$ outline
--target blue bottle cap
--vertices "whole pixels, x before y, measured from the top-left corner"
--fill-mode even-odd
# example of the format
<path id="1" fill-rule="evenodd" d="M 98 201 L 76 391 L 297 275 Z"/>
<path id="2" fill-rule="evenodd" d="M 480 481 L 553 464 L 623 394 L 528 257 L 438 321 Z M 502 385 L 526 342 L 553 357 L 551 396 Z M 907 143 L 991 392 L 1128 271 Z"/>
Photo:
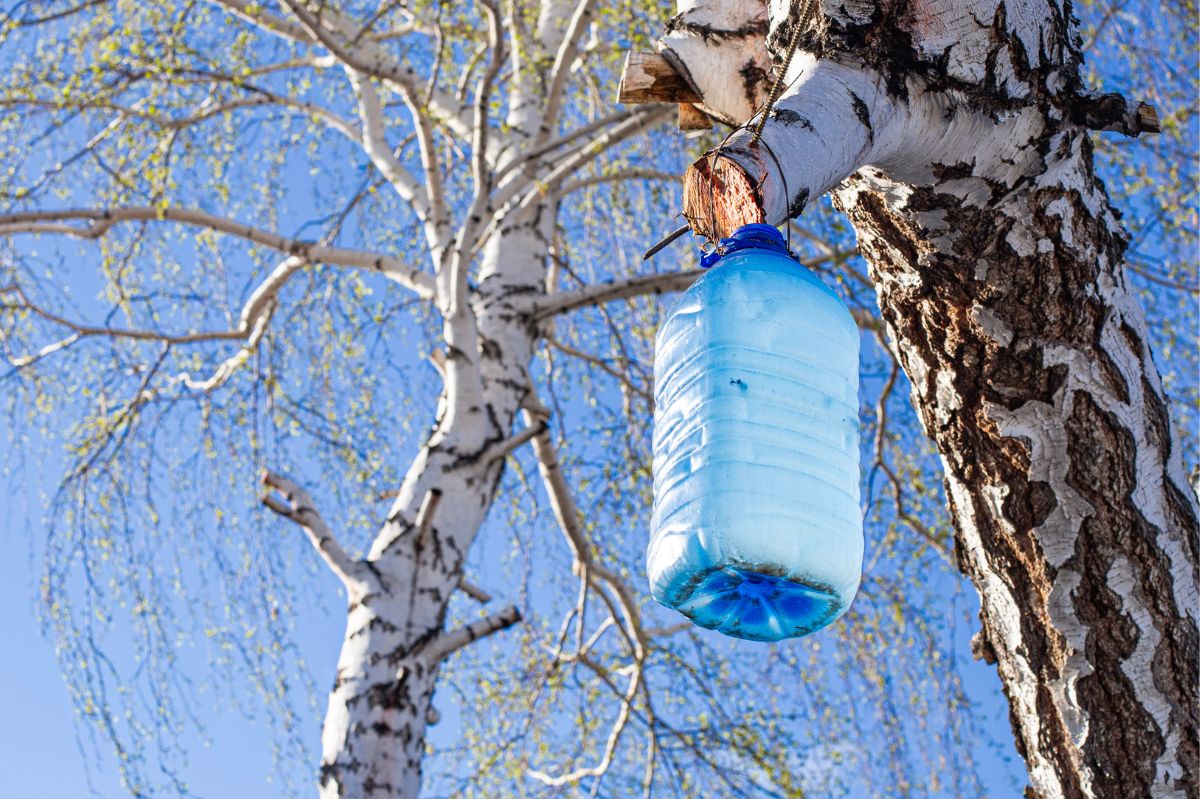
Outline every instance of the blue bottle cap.
<path id="1" fill-rule="evenodd" d="M 723 257 L 736 251 L 755 248 L 763 249 L 790 256 L 784 237 L 774 226 L 762 223 L 751 223 L 738 228 L 730 237 L 721 239 L 716 248 L 701 257 L 700 266 L 707 269 L 715 264 Z"/>

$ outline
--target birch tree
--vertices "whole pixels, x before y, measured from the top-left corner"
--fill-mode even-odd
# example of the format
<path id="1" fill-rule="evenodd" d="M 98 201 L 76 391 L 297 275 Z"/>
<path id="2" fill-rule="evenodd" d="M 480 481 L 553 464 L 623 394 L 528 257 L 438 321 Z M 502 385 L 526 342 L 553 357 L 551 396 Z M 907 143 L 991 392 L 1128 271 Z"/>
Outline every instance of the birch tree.
<path id="1" fill-rule="evenodd" d="M 15 453 L 71 418 L 67 472 L 49 507 L 42 603 L 77 708 L 111 750 L 131 794 L 187 794 L 179 731 L 203 696 L 183 651 L 204 647 L 211 682 L 281 730 L 281 761 L 292 768 L 306 755 L 305 700 L 321 703 L 324 719 L 316 781 L 325 796 L 536 795 L 800 796 L 804 795 L 980 796 L 976 741 L 986 737 L 955 668 L 957 618 L 970 604 L 947 578 L 954 548 L 912 412 L 874 307 L 872 288 L 834 218 L 813 207 L 793 230 L 804 259 L 848 298 L 864 331 L 870 556 L 859 599 L 831 634 L 790 646 L 745 649 L 696 632 L 647 604 L 640 574 L 648 496 L 649 369 L 659 297 L 696 279 L 664 253 L 645 272 L 635 255 L 679 208 L 676 185 L 688 152 L 718 144 L 723 128 L 694 143 L 668 130 L 676 105 L 614 106 L 622 50 L 643 47 L 672 9 L 613 2 L 337 5 L 220 1 L 200 3 L 20 4 L 4 23 L 2 276 L 5 401 Z M 766 100 L 776 70 L 758 11 L 745 36 L 697 36 L 700 49 L 722 41 L 740 58 L 736 69 L 694 72 L 706 113 L 736 125 Z M 294 581 L 298 545 L 346 598 L 346 635 L 335 667 L 300 663 L 292 626 L 321 580 Z M 456 692 L 472 711 L 457 742 L 435 745 L 438 718 Z M 134 642 L 125 661 L 111 647 L 115 636 Z M 310 790 L 305 770 L 290 793 Z"/>
<path id="2" fill-rule="evenodd" d="M 744 126 L 694 164 L 685 178 L 684 212 L 694 230 L 716 240 L 745 222 L 784 223 L 829 191 L 854 225 L 896 360 L 905 369 L 925 432 L 937 443 L 954 520 L 956 560 L 980 592 L 982 630 L 974 643 L 979 656 L 997 664 L 1010 704 L 1014 731 L 1037 797 L 1187 796 L 1200 788 L 1197 607 L 1199 530 L 1195 494 L 1188 484 L 1144 318 L 1125 273 L 1126 234 L 1095 170 L 1090 129 L 1135 136 L 1160 129 L 1153 107 L 1085 84 L 1073 4 L 938 3 L 706 2 L 684 2 L 662 40 L 666 59 L 691 85 L 703 111 Z M 764 99 L 764 75 L 773 70 L 781 91 Z M 730 75 L 757 76 L 730 88 Z"/>
<path id="3" fill-rule="evenodd" d="M 610 784 L 645 795 L 797 796 L 808 783 L 861 778 L 815 768 L 859 760 L 868 785 L 940 783 L 972 793 L 974 728 L 957 674 L 927 653 L 953 645 L 952 625 L 907 609 L 914 596 L 881 579 L 852 615 L 857 634 L 823 650 L 737 650 L 704 637 L 649 607 L 639 579 L 648 469 L 649 367 L 658 295 L 688 286 L 694 271 L 637 272 L 624 258 L 672 213 L 681 151 L 664 138 L 655 153 L 638 137 L 677 114 L 673 105 L 613 108 L 622 33 L 650 31 L 667 10 L 601 3 L 333 6 L 220 2 L 23 4 L 5 18 L 3 186 L 5 401 L 14 449 L 72 419 L 65 476 L 49 507 L 42 604 L 75 705 L 110 750 L 131 794 L 188 794 L 180 731 L 208 693 L 234 695 L 246 714 L 265 715 L 280 730 L 281 762 L 293 769 L 306 752 L 306 675 L 291 629 L 311 590 L 292 581 L 291 540 L 303 539 L 347 600 L 345 638 L 335 668 L 312 668 L 333 685 L 325 704 L 317 782 L 323 796 L 417 796 L 440 673 L 484 705 L 432 776 L 456 795 L 592 792 Z M 465 568 L 488 510 L 506 520 L 518 550 L 516 582 L 485 587 Z M 936 517 L 925 516 L 921 541 L 893 538 L 876 556 L 916 571 L 944 554 Z M 818 674 L 863 698 L 863 710 L 836 712 L 837 694 L 812 688 Z M 810 261 L 835 277 L 850 254 L 814 244 Z M 933 720 L 933 751 L 908 749 L 908 726 Z M 496 679 L 452 675 L 472 649 Z M 185 653 L 196 648 L 215 677 L 199 676 Z M 890 754 L 882 761 L 861 747 L 873 735 Z M 294 792 L 305 790 L 307 770 L 292 775 Z M 929 498 L 908 494 L 910 512 Z"/>

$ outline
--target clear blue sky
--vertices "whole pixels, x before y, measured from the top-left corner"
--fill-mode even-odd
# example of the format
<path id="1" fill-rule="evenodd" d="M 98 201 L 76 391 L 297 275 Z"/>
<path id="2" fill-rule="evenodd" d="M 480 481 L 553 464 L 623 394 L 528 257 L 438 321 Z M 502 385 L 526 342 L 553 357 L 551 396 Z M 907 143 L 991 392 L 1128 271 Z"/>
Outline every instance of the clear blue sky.
<path id="1" fill-rule="evenodd" d="M 121 789 L 107 743 L 101 740 L 99 761 L 89 739 L 91 727 L 77 724 L 50 640 L 43 636 L 37 619 L 36 591 L 41 565 L 37 558 L 41 511 L 39 496 L 25 488 L 52 490 L 61 475 L 60 464 L 42 463 L 28 470 L 29 484 L 9 479 L 0 488 L 0 508 L 4 516 L 0 533 L 0 630 L 0 684 L 6 687 L 0 694 L 0 772 L 4 773 L 4 799 L 79 799 L 95 795 L 106 799 L 129 795 Z M 207 728 L 208 745 L 191 735 L 189 786 L 197 795 L 214 799 L 278 795 L 278 787 L 272 789 L 273 768 L 271 731 L 265 723 L 254 723 L 233 712 L 221 712 L 210 705 L 198 704 L 199 714 Z M 323 685 L 331 683 L 345 618 L 313 606 L 306 609 L 297 639 L 315 669 L 320 669 Z M 307 724 L 314 750 L 318 748 L 320 729 L 318 716 Z M 323 588 L 337 590 L 331 577 Z"/>

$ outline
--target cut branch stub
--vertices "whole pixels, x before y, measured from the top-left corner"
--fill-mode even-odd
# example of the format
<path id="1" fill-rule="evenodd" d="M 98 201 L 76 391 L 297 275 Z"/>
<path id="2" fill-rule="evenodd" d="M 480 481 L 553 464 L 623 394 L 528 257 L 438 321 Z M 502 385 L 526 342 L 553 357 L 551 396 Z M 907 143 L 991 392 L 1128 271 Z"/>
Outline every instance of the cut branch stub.
<path id="1" fill-rule="evenodd" d="M 684 177 L 683 200 L 683 214 L 694 232 L 715 241 L 728 236 L 736 229 L 746 224 L 767 222 L 756 183 L 739 164 L 718 154 L 708 153 L 689 167 Z"/>
<path id="2" fill-rule="evenodd" d="M 689 103 L 680 103 L 678 107 L 678 128 L 685 131 L 702 130 L 710 130 L 713 123 L 711 118 L 697 105 Z"/>
<path id="3" fill-rule="evenodd" d="M 629 104 L 666 102 L 681 103 L 699 103 L 703 99 L 690 84 L 662 54 L 632 51 L 627 56 L 618 91 L 618 102 Z"/>

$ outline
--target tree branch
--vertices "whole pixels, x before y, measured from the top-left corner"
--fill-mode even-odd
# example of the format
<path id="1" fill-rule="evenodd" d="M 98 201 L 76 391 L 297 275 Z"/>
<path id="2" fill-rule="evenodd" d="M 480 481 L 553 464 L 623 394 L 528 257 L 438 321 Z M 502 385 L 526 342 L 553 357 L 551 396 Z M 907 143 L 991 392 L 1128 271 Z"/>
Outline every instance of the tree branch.
<path id="1" fill-rule="evenodd" d="M 401 63 L 376 42 L 370 39 L 356 38 L 356 31 L 345 16 L 329 5 L 324 5 L 314 12 L 296 0 L 282 0 L 283 4 L 300 20 L 300 28 L 305 41 L 322 45 L 340 62 L 351 69 L 378 79 L 388 88 L 414 104 L 424 108 L 426 102 L 417 103 L 418 98 L 424 99 L 421 77 L 412 66 Z M 428 94 L 427 106 L 461 138 L 470 137 L 470 127 L 459 109 L 455 108 L 453 99 L 435 87 Z M 218 0 L 226 6 L 248 6 L 241 0 Z"/>
<path id="2" fill-rule="evenodd" d="M 553 197 L 559 199 L 573 192 L 592 186 L 613 182 L 639 180 L 654 180 L 674 182 L 678 179 L 678 175 L 660 170 L 641 168 L 630 168 L 611 173 L 595 175 L 570 182 L 564 182 L 560 188 L 554 192 Z"/>
<path id="3" fill-rule="evenodd" d="M 269 471 L 263 471 L 261 479 L 264 486 L 283 495 L 283 500 L 268 492 L 262 499 L 263 504 L 274 512 L 298 524 L 304 531 L 312 544 L 329 568 L 343 583 L 348 589 L 361 582 L 359 564 L 347 556 L 329 528 L 315 508 L 310 495 L 291 480 Z"/>
<path id="4" fill-rule="evenodd" d="M 564 86 L 568 74 L 578 52 L 578 41 L 593 14 L 595 0 L 579 0 L 565 31 L 552 67 L 546 95 L 546 103 L 539 132 L 533 143 L 535 148 L 545 143 L 555 128 L 564 98 Z"/>
<path id="5" fill-rule="evenodd" d="M 684 290 L 705 273 L 702 269 L 637 276 L 619 281 L 609 281 L 574 290 L 555 293 L 531 300 L 529 312 L 535 321 L 541 322 L 558 315 L 582 308 L 596 306 L 615 301 L 653 294 L 658 295 Z M 827 263 L 841 261 L 856 252 L 852 250 L 839 252 L 800 262 L 806 267 L 814 268 Z M 880 323 L 870 312 L 859 309 L 851 309 L 851 314 L 862 329 L 877 329 Z"/>
<path id="6" fill-rule="evenodd" d="M 246 331 L 239 329 L 177 334 L 170 334 L 151 330 L 129 329 L 93 326 L 75 322 L 42 308 L 31 301 L 19 285 L 13 284 L 5 287 L 0 287 L 0 295 L 12 294 L 19 298 L 20 303 L 0 305 L 0 309 L 25 309 L 42 318 L 72 331 L 77 338 L 100 336 L 138 340 L 160 341 L 169 344 L 183 344 L 245 337 Z"/>
<path id="7" fill-rule="evenodd" d="M 555 185 L 557 181 L 567 178 L 609 148 L 621 142 L 671 118 L 675 108 L 665 106 L 648 106 L 632 114 L 623 120 L 607 127 L 597 136 L 589 138 L 557 156 L 549 162 L 550 171 L 543 174 L 539 169 L 524 169 L 520 178 L 509 180 L 493 199 L 494 205 L 501 206 L 516 201 L 518 210 L 526 208 L 545 192 L 541 187 Z"/>
<path id="8" fill-rule="evenodd" d="M 481 604 L 486 604 L 492 601 L 492 596 L 487 592 L 464 578 L 460 578 L 458 584 L 459 590 L 471 597 Z"/>
<path id="9" fill-rule="evenodd" d="M 646 646 L 645 636 L 641 625 L 638 604 L 631 591 L 617 575 L 593 557 L 590 544 L 580 521 L 581 515 L 565 478 L 547 427 L 543 426 L 541 432 L 532 438 L 533 448 L 550 501 L 552 510 L 564 534 L 578 568 L 585 571 L 589 579 L 608 587 L 616 596 L 625 620 L 623 631 L 637 660 L 644 658 Z M 532 427 L 542 420 L 527 408 L 523 413 L 527 426 Z"/>
<path id="10" fill-rule="evenodd" d="M 430 208 L 429 199 L 424 188 L 417 180 L 397 159 L 386 139 L 386 127 L 380 102 L 374 86 L 360 74 L 348 68 L 347 74 L 358 99 L 358 109 L 362 127 L 361 144 L 368 157 L 402 199 L 406 201 L 423 224 L 429 224 Z"/>
<path id="11" fill-rule="evenodd" d="M 0 216 L 0 236 L 28 233 L 52 233 L 93 240 L 104 235 L 117 223 L 132 221 L 170 221 L 199 227 L 239 238 L 311 262 L 318 262 L 378 272 L 425 299 L 433 299 L 436 295 L 433 278 L 418 269 L 407 268 L 397 259 L 367 251 L 327 246 L 314 242 L 289 238 L 230 219 L 193 209 L 174 207 L 133 206 L 98 209 L 72 209 L 18 213 Z M 76 220 L 91 222 L 85 228 L 67 223 Z"/>
<path id="12" fill-rule="evenodd" d="M 359 136 L 353 125 L 343 118 L 316 104 L 277 94 L 225 76 L 217 76 L 219 82 L 252 92 L 253 96 L 221 103 L 210 103 L 211 98 L 202 103 L 190 115 L 175 117 L 143 110 L 139 107 L 144 101 L 126 105 L 100 100 L 91 100 L 71 104 L 72 109 L 113 112 L 120 118 L 132 118 L 151 123 L 165 130 L 181 130 L 238 110 L 265 107 L 279 107 L 295 111 L 318 120 L 350 139 L 358 141 Z M 59 99 L 29 98 L 18 97 L 0 100 L 0 107 L 15 108 L 44 108 L 55 110 L 63 108 Z"/>
<path id="13" fill-rule="evenodd" d="M 546 424 L 544 420 L 536 420 L 533 424 L 506 438 L 491 445 L 485 449 L 478 459 L 480 467 L 485 468 L 497 461 L 506 457 L 531 440 L 546 429 Z"/>
<path id="14" fill-rule="evenodd" d="M 435 488 L 430 488 L 424 497 L 418 511 L 415 523 L 417 542 L 424 542 L 428 537 L 432 522 L 442 496 L 442 490 Z"/>
<path id="15" fill-rule="evenodd" d="M 448 290 L 450 295 L 449 310 L 452 315 L 466 308 L 468 287 L 467 272 L 471 256 L 465 254 L 473 248 L 463 246 L 465 242 L 471 241 L 481 227 L 495 218 L 488 210 L 495 177 L 487 158 L 489 139 L 489 117 L 488 108 L 493 86 L 504 61 L 501 14 L 494 0 L 479 0 L 487 12 L 489 44 L 492 59 L 477 84 L 473 115 L 471 164 L 473 183 L 473 197 L 455 239 L 455 247 L 449 263 Z"/>
<path id="16" fill-rule="evenodd" d="M 522 620 L 519 610 L 514 606 L 509 606 L 498 612 L 437 637 L 425 651 L 432 662 L 438 662 L 445 659 L 455 651 L 493 633 L 509 628 Z"/>
<path id="17" fill-rule="evenodd" d="M 606 130 L 636 116 L 644 116 L 654 109 L 638 108 L 640 109 L 627 109 L 615 112 L 580 126 L 539 146 L 515 155 L 511 161 L 502 162 L 497 171 L 497 180 L 501 181 L 516 169 L 527 177 L 533 173 L 528 170 L 531 165 L 535 167 L 537 159 L 584 137 L 601 130 Z"/>
<path id="18" fill-rule="evenodd" d="M 684 290 L 704 274 L 703 270 L 691 270 L 679 272 L 658 273 L 596 284 L 575 290 L 560 292 L 535 300 L 530 312 L 536 321 L 543 321 L 557 315 L 582 308 L 599 305 L 618 300 L 653 294 L 671 293 Z"/>
<path id="19" fill-rule="evenodd" d="M 632 713 L 632 705 L 641 684 L 643 669 L 641 662 L 636 659 L 632 666 L 628 685 L 620 700 L 620 708 L 611 728 L 599 761 L 593 766 L 574 769 L 558 776 L 552 776 L 539 770 L 529 770 L 526 774 L 548 786 L 555 787 L 576 783 L 583 779 L 599 777 L 605 773 L 611 765 L 622 734 L 627 726 Z M 578 659 L 599 674 L 601 670 L 599 665 L 586 653 L 580 653 Z"/>

